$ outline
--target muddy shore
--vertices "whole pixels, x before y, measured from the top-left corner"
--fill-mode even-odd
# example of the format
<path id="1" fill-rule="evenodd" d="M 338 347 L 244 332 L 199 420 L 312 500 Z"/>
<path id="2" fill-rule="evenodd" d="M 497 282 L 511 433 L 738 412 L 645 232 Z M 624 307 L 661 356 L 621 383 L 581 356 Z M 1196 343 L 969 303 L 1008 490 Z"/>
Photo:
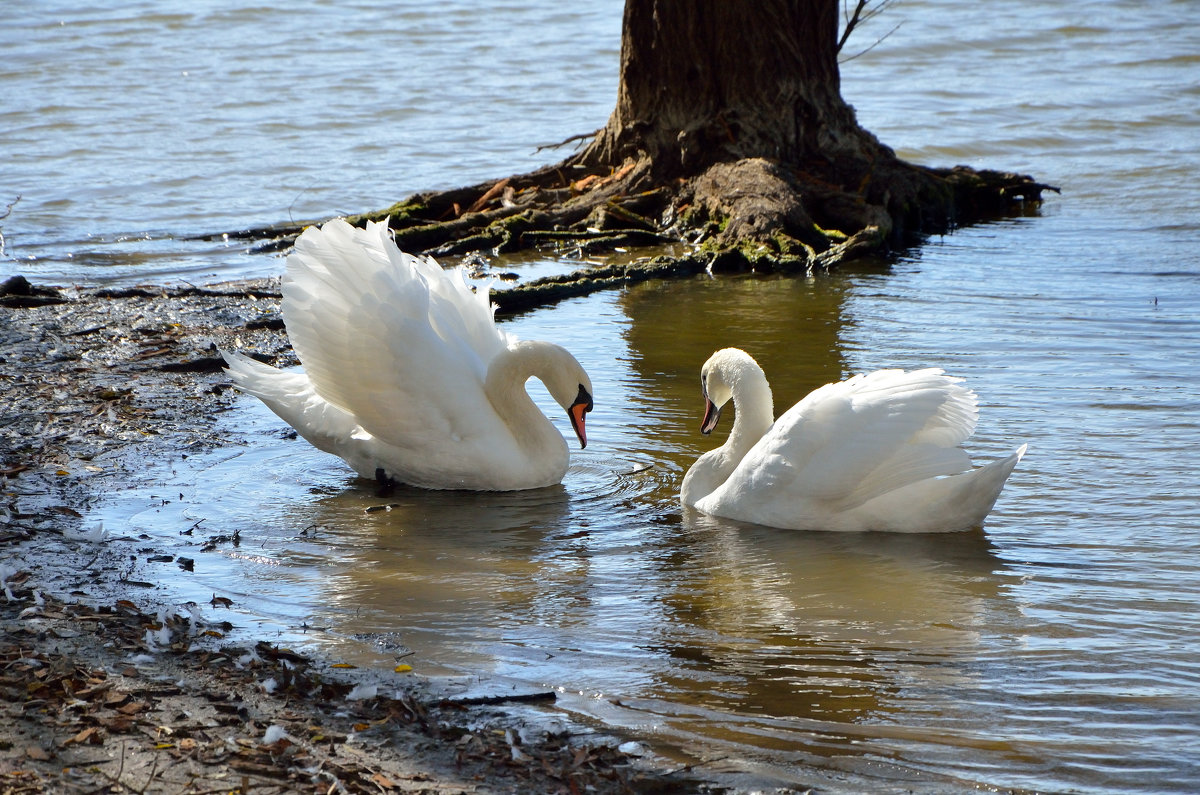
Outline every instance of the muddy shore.
<path id="1" fill-rule="evenodd" d="M 261 793 L 736 792 L 699 769 L 655 756 L 630 737 L 573 736 L 526 725 L 500 705 L 448 699 L 417 677 L 384 680 L 236 633 L 218 598 L 209 604 L 163 604 L 156 579 L 188 569 L 191 561 L 154 550 L 153 539 L 113 537 L 83 521 L 87 510 L 107 492 L 123 489 L 149 462 L 209 450 L 231 441 L 212 436 L 213 417 L 241 399 L 229 386 L 217 348 L 250 349 L 282 367 L 295 362 L 280 319 L 278 282 L 268 280 L 194 288 L 65 289 L 38 287 L 16 279 L 0 284 L 0 722 L 0 793 L 65 792 Z"/>

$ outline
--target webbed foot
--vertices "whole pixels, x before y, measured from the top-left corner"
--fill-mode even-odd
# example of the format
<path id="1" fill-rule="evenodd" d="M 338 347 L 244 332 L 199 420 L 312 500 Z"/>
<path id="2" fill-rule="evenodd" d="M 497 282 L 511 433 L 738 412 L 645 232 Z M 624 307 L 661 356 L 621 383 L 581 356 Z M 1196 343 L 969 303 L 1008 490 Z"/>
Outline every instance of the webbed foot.
<path id="1" fill-rule="evenodd" d="M 384 497 L 389 495 L 397 483 L 394 479 L 387 475 L 386 471 L 381 466 L 375 469 L 375 478 L 377 487 L 376 494 L 379 497 Z"/>

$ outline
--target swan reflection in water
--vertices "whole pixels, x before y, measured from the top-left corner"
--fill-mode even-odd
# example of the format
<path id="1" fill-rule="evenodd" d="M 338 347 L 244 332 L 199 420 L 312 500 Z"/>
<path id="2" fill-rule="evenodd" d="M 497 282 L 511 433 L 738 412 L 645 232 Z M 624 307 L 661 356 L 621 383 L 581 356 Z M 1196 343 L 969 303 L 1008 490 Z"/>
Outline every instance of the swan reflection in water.
<path id="1" fill-rule="evenodd" d="M 850 723 L 902 708 L 905 683 L 969 676 L 972 648 L 1007 579 L 981 531 L 948 535 L 838 534 L 776 530 L 719 519 L 688 509 L 682 515 L 665 510 L 653 521 L 613 505 L 605 518 L 593 503 L 581 511 L 566 488 L 509 494 L 462 494 L 403 491 L 383 502 L 366 489 L 353 488 L 300 508 L 290 521 L 320 524 L 326 541 L 354 559 L 337 576 L 316 581 L 318 619 L 342 635 L 397 634 L 416 654 L 410 662 L 440 670 L 482 673 L 575 692 L 619 696 L 622 709 L 603 698 L 573 702 L 571 709 L 603 712 L 606 720 L 645 720 L 644 710 L 664 718 L 685 705 L 739 716 L 754 715 Z M 596 468 L 587 478 L 618 477 Z M 665 484 L 650 480 L 645 484 L 662 492 Z M 387 502 L 389 509 L 366 511 Z"/>

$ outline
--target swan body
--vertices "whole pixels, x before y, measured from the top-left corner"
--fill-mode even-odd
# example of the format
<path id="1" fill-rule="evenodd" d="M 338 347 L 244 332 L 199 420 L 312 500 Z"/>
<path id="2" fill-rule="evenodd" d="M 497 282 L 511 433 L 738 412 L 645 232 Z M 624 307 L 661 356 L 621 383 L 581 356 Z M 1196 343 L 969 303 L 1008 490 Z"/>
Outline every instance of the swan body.
<path id="1" fill-rule="evenodd" d="M 288 258 L 282 286 L 284 324 L 304 371 L 282 371 L 239 354 L 223 352 L 235 386 L 261 400 L 315 447 L 343 458 L 361 477 L 391 480 L 429 489 L 518 490 L 557 484 L 568 470 L 569 453 L 566 441 L 529 397 L 524 383 L 536 376 L 567 413 L 582 446 L 586 445 L 585 414 L 592 409 L 591 382 L 578 361 L 563 347 L 544 341 L 518 341 L 496 327 L 487 291 L 473 292 L 460 269 L 445 271 L 433 259 L 401 253 L 392 239 L 386 221 L 356 228 L 341 219 L 304 230 Z"/>
<path id="2" fill-rule="evenodd" d="M 844 531 L 947 532 L 978 528 L 991 510 L 1013 468 L 1027 450 L 1025 444 L 1005 458 L 974 469 L 961 445 L 974 431 L 978 413 L 975 394 L 939 369 L 881 370 L 819 387 L 774 421 L 771 391 L 761 367 L 746 352 L 731 347 L 714 353 L 701 369 L 706 412 L 700 429 L 707 435 L 717 424 L 722 406 L 732 398 L 737 414 L 726 444 L 701 456 L 686 473 L 681 490 L 681 502 L 712 515 L 781 528 Z"/>

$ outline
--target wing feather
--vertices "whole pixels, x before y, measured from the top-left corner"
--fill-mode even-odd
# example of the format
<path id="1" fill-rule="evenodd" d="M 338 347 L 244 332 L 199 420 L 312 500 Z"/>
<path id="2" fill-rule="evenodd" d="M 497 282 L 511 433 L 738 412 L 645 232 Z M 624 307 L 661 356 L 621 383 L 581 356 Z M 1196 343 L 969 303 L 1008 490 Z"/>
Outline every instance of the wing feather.
<path id="1" fill-rule="evenodd" d="M 288 334 L 317 395 L 353 415 L 366 431 L 385 441 L 410 447 L 435 446 L 442 440 L 479 436 L 495 428 L 495 415 L 484 416 L 479 407 L 491 406 L 482 390 L 489 362 L 510 340 L 496 328 L 486 290 L 474 293 L 460 272 L 445 272 L 433 259 L 402 253 L 391 239 L 386 223 L 370 223 L 360 230 L 341 220 L 305 230 L 289 257 L 283 287 L 283 315 Z"/>
<path id="2" fill-rule="evenodd" d="M 743 460 L 728 483 L 732 487 L 782 495 L 791 500 L 817 500 L 842 510 L 885 492 L 925 478 L 962 472 L 971 466 L 966 453 L 958 446 L 974 432 L 978 412 L 974 393 L 940 370 L 933 368 L 918 371 L 880 370 L 816 389 L 781 416 Z"/>

